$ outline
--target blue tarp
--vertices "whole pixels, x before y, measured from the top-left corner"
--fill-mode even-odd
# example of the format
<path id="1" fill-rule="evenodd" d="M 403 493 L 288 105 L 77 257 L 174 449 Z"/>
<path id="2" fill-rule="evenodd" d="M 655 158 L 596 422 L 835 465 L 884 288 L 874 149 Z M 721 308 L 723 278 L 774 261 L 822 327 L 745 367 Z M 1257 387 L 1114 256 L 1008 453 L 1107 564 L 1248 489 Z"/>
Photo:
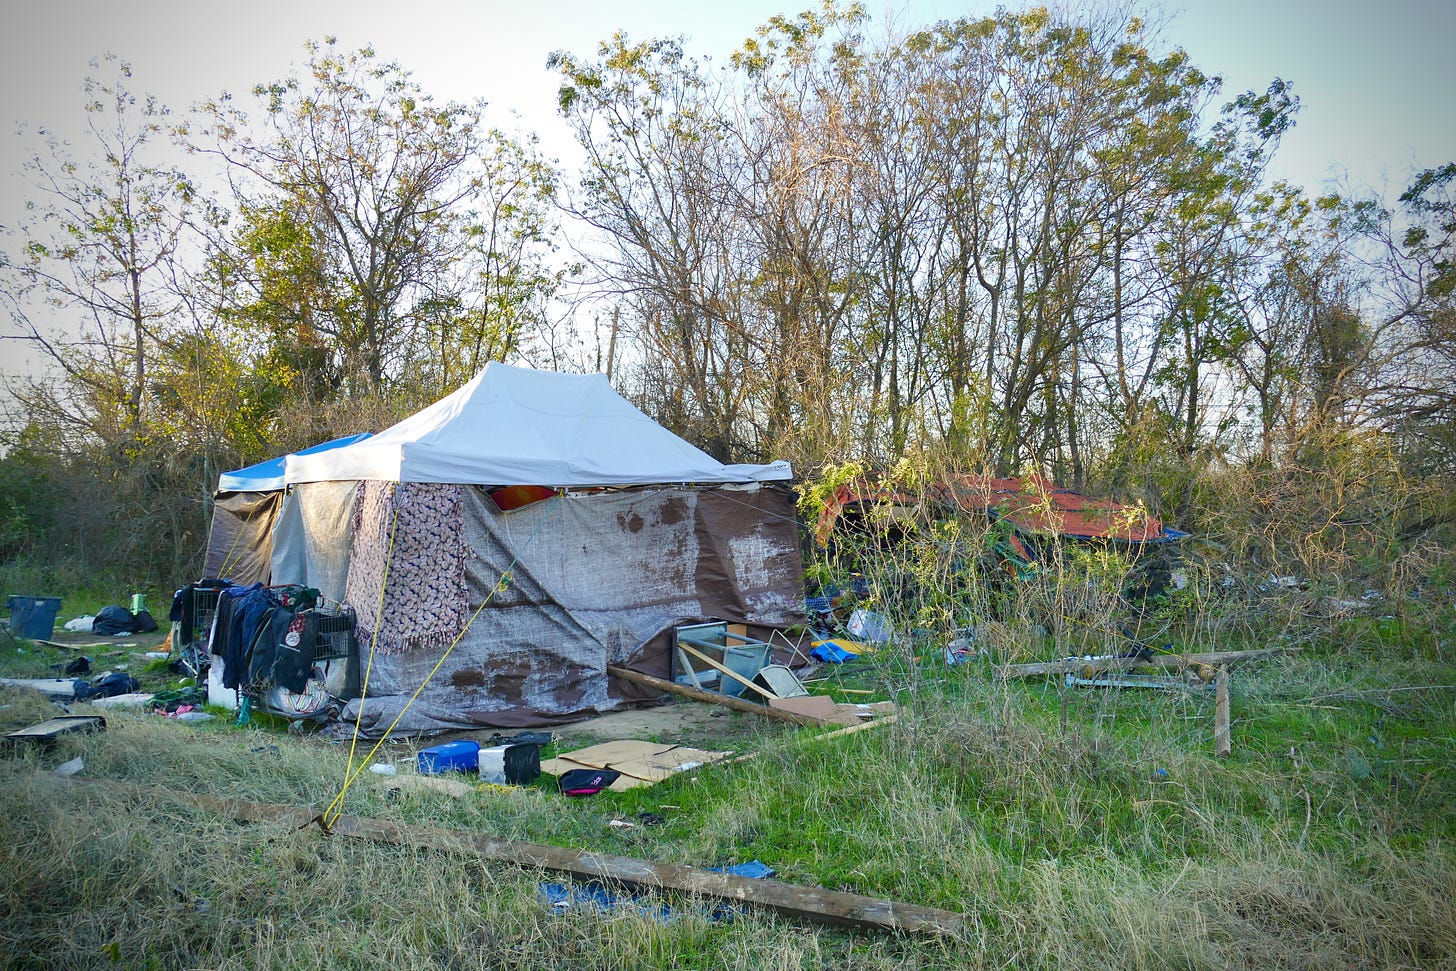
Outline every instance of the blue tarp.
<path id="1" fill-rule="evenodd" d="M 284 469 L 287 456 L 281 456 L 248 467 L 219 475 L 217 492 L 263 492 L 281 490 L 284 486 Z M 362 433 L 325 442 L 291 454 L 309 455 L 353 444 L 371 437 L 369 433 Z"/>
<path id="2" fill-rule="evenodd" d="M 572 910 L 596 910 L 604 913 L 625 909 L 634 911 L 642 917 L 662 923 L 669 923 L 683 914 L 664 903 L 625 888 L 611 889 L 599 881 L 591 880 L 580 883 L 566 884 L 545 881 L 538 885 L 538 894 L 558 916 Z M 755 859 L 747 863 L 729 866 L 703 868 L 709 871 L 753 879 L 766 879 L 776 874 L 772 868 Z M 737 909 L 730 904 L 720 904 L 710 908 L 702 907 L 694 909 L 696 913 L 712 922 L 731 922 L 737 915 Z"/>

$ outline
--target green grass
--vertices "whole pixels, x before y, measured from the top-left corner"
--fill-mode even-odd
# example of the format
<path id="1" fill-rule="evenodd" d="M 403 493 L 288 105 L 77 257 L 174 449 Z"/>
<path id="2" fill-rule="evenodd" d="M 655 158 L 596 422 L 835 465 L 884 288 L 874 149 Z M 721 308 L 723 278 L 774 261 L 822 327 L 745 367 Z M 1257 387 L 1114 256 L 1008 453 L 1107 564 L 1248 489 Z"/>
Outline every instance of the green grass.
<path id="1" fill-rule="evenodd" d="M 108 713 L 109 731 L 1 760 L 0 963 L 10 967 L 891 968 L 1435 967 L 1456 965 L 1456 784 L 1450 753 L 1456 733 L 1451 610 L 1428 607 L 1395 620 L 1343 620 L 1297 632 L 1298 652 L 1234 670 L 1232 757 L 1212 756 L 1212 692 L 1065 688 L 1047 679 L 996 682 L 985 663 L 946 667 L 928 650 L 918 660 L 891 652 L 832 670 L 818 688 L 858 702 L 857 689 L 896 693 L 904 711 L 896 724 L 835 739 L 737 714 L 690 743 L 751 753 L 752 759 L 696 770 L 652 787 L 570 801 L 546 784 L 457 798 L 426 792 L 392 795 L 367 772 L 344 798 L 345 812 L 667 862 L 709 865 L 762 859 L 788 880 L 960 911 L 969 917 L 963 938 L 935 941 L 824 930 L 756 912 L 714 925 L 681 900 L 682 919 L 664 926 L 631 914 L 553 916 L 535 897 L 541 874 L 482 862 L 459 848 L 403 849 L 220 819 L 167 798 L 168 789 L 322 808 L 340 789 L 350 748 L 268 722 L 179 724 L 152 716 Z M 28 725 L 56 710 L 29 692 L 0 688 L 0 728 Z M 65 783 L 48 771 L 75 754 L 85 758 L 84 778 L 141 783 L 151 795 Z M 0 657 L 0 675 L 55 662 L 44 653 Z M 386 744 L 380 755 L 408 770 L 419 739 Z"/>

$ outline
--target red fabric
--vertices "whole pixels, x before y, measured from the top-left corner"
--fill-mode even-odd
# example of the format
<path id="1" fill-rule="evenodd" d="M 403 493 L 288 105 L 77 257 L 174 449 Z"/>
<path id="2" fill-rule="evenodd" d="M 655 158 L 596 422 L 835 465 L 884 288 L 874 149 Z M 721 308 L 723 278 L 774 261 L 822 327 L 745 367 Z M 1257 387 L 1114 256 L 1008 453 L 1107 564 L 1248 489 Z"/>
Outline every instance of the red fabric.
<path id="1" fill-rule="evenodd" d="M 927 489 L 926 498 L 972 513 L 995 514 L 1027 532 L 1087 538 L 1103 538 L 1135 543 L 1159 539 L 1165 531 L 1161 520 L 1137 507 L 1109 500 L 1091 498 L 1068 489 L 1059 488 L 1044 478 L 1005 479 L 965 474 L 936 483 Z M 815 536 L 823 547 L 836 520 L 850 504 L 883 502 L 910 505 L 919 501 L 918 496 L 861 483 L 840 486 L 821 514 Z"/>

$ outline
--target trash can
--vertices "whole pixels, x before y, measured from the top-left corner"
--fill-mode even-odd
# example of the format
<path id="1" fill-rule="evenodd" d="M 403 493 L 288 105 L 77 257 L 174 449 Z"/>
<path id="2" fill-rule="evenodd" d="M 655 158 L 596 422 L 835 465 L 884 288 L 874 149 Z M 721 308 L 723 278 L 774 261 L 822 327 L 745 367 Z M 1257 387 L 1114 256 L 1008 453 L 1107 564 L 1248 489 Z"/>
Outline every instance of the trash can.
<path id="1" fill-rule="evenodd" d="M 22 637 L 34 640 L 51 638 L 57 615 L 62 602 L 60 598 L 17 596 L 12 595 L 7 598 L 10 613 L 9 626 L 11 631 Z"/>

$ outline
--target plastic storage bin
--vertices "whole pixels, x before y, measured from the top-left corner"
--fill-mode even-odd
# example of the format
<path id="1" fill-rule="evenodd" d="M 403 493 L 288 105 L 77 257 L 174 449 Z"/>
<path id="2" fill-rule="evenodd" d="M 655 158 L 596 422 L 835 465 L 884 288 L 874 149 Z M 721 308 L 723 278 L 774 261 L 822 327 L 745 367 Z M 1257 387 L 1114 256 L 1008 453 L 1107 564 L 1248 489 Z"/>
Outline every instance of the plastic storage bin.
<path id="1" fill-rule="evenodd" d="M 510 743 L 479 749 L 478 769 L 483 782 L 525 786 L 540 776 L 539 744 L 534 743 Z"/>
<path id="2" fill-rule="evenodd" d="M 18 596 L 8 596 L 8 606 L 10 614 L 9 625 L 11 631 L 22 637 L 34 640 L 51 638 L 57 615 L 62 603 L 61 598 Z"/>
<path id="3" fill-rule="evenodd" d="M 425 748 L 418 753 L 417 759 L 418 771 L 422 774 L 436 774 L 448 772 L 478 772 L 480 744 L 473 741 L 455 741 Z"/>

